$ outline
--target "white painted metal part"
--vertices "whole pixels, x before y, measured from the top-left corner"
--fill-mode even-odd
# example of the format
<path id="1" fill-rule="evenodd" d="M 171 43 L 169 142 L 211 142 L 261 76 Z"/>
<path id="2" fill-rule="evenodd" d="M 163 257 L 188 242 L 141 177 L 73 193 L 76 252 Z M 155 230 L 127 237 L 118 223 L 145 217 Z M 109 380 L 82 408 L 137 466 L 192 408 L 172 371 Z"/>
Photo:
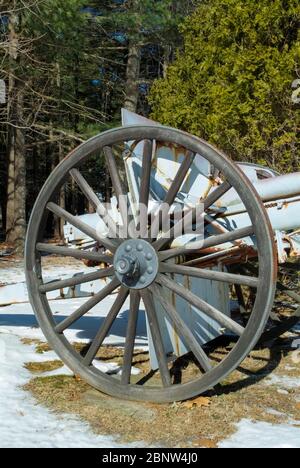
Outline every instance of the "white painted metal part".
<path id="1" fill-rule="evenodd" d="M 296 231 L 300 229 L 300 172 L 285 175 L 281 175 L 269 168 L 247 163 L 239 163 L 240 167 L 253 184 L 265 205 L 276 237 L 281 236 L 281 242 L 277 242 L 279 259 L 286 258 L 290 251 L 294 257 L 299 248 L 299 236 L 294 235 Z M 209 178 L 212 169 L 201 156 L 197 155 L 195 162 L 188 175 L 176 202 L 181 206 L 194 206 L 209 193 L 217 187 L 212 186 Z M 169 187 L 177 171 L 184 156 L 179 150 L 169 146 L 161 147 L 157 148 L 157 162 L 152 174 L 152 197 L 159 200 Z M 216 203 L 217 207 L 224 209 L 224 218 L 218 222 L 222 227 L 230 230 L 244 227 L 249 225 L 249 218 L 239 196 L 233 188 Z M 134 197 L 138 200 L 138 185 L 141 168 L 141 160 L 143 152 L 143 141 L 135 149 L 133 158 L 128 159 L 128 172 L 134 192 Z M 160 124 L 123 109 L 122 114 L 122 125 L 147 125 L 151 126 Z M 177 247 L 195 239 L 186 237 L 177 239 L 172 246 Z M 252 246 L 254 241 L 249 238 L 244 241 Z M 228 248 L 230 244 L 220 246 L 220 249 Z M 155 202 L 150 203 L 150 210 L 154 208 Z"/>

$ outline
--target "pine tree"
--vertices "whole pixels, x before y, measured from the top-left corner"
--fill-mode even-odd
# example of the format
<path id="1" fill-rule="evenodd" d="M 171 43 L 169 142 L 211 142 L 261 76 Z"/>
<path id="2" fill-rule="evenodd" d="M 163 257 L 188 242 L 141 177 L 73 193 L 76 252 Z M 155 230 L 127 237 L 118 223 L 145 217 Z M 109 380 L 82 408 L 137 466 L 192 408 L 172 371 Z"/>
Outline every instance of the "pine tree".
<path id="1" fill-rule="evenodd" d="M 108 1 L 104 2 L 97 0 L 93 0 L 91 13 L 99 26 L 119 47 L 119 61 L 125 65 L 126 72 L 120 71 L 121 81 L 121 89 L 123 93 L 122 105 L 129 110 L 137 112 L 141 85 L 147 89 L 152 82 L 144 71 L 146 61 L 152 53 L 158 61 L 156 76 L 161 74 L 167 61 L 169 62 L 173 46 L 178 45 L 178 26 L 183 17 L 183 7 L 190 8 L 193 3 L 189 1 L 179 2 L 172 0 L 148 0 Z"/>
<path id="2" fill-rule="evenodd" d="M 21 4 L 16 0 L 12 0 L 4 5 L 1 10 L 1 41 L 2 45 L 0 49 L 1 65 L 0 73 L 6 83 L 8 91 L 7 106 L 1 106 L 2 129 L 6 124 L 7 132 L 5 141 L 7 148 L 7 198 L 2 211 L 6 208 L 6 240 L 15 245 L 16 251 L 23 253 L 27 218 L 26 209 L 26 202 L 32 205 L 41 183 L 48 174 L 52 159 L 57 160 L 53 143 L 77 144 L 80 138 L 76 137 L 76 121 L 79 114 L 84 119 L 99 120 L 100 112 L 90 110 L 78 98 L 76 83 L 77 70 L 74 64 L 85 60 L 84 53 L 85 32 L 84 27 L 86 19 L 80 12 L 82 0 L 68 0 L 63 3 L 58 0 L 52 0 L 51 4 L 43 2 L 37 2 L 28 7 L 26 0 Z M 35 180 L 26 176 L 26 170 L 33 167 L 36 175 Z M 29 160 L 34 155 L 39 160 L 38 168 Z M 49 146 L 53 146 L 49 164 L 46 158 L 49 157 Z M 41 178 L 37 175 L 40 170 Z"/>

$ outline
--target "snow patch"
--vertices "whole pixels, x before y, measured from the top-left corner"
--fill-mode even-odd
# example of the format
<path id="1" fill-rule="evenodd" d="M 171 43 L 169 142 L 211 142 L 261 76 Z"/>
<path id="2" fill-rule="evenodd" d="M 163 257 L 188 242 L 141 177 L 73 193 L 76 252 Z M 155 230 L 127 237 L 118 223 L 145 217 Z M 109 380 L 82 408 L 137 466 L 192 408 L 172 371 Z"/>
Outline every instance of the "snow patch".
<path id="1" fill-rule="evenodd" d="M 72 276 L 78 273 L 85 272 L 90 272 L 91 270 L 83 264 L 77 264 L 79 265 L 66 266 L 62 265 L 56 266 L 49 266 L 43 267 L 43 278 L 56 278 L 62 276 Z M 20 265 L 20 266 L 4 268 L 0 268 L 0 283 L 7 285 L 11 284 L 22 283 L 26 281 L 24 269 L 24 265 Z"/>
<path id="2" fill-rule="evenodd" d="M 298 423 L 294 422 L 291 422 L 287 424 L 274 425 L 263 422 L 256 422 L 248 420 L 242 420 L 237 426 L 237 433 L 219 444 L 219 448 L 300 448 L 300 428 L 293 425 Z"/>
<path id="3" fill-rule="evenodd" d="M 88 448 L 111 448 L 144 446 L 142 444 L 126 445 L 117 443 L 112 437 L 98 436 L 91 432 L 89 425 L 72 416 L 64 415 L 60 416 L 37 404 L 31 395 L 20 388 L 32 378 L 32 374 L 23 367 L 26 362 L 49 360 L 52 354 L 38 355 L 34 346 L 23 345 L 18 338 L 9 333 L 0 333 L 0 337 L 0 448 L 75 448 L 79 447 Z"/>
<path id="4" fill-rule="evenodd" d="M 94 360 L 93 362 L 93 366 L 102 372 L 105 373 L 112 375 L 113 374 L 117 374 L 121 369 L 121 367 L 116 363 L 105 363 L 98 360 Z"/>
<path id="5" fill-rule="evenodd" d="M 45 342 L 44 336 L 39 327 L 31 306 L 28 302 L 24 304 L 15 304 L 5 307 L 0 307 L 0 327 L 13 334 L 22 338 L 37 339 Z M 108 312 L 116 299 L 116 295 L 111 295 L 105 299 L 87 314 L 72 325 L 64 334 L 70 342 L 89 343 L 95 336 L 95 334 L 101 326 Z M 126 337 L 127 321 L 129 310 L 129 301 L 127 300 L 124 305 L 113 325 L 109 335 L 104 342 L 105 345 L 120 346 L 124 346 Z M 75 299 L 59 300 L 51 302 L 51 307 L 55 318 L 58 323 L 70 315 L 86 302 L 87 298 L 77 298 Z M 143 350 L 148 350 L 148 344 L 145 315 L 142 308 L 138 319 L 137 330 L 136 347 Z"/>
<path id="6" fill-rule="evenodd" d="M 292 389 L 299 388 L 300 386 L 300 380 L 299 378 L 284 376 L 280 376 L 273 374 L 266 379 L 266 384 L 270 385 L 274 385 L 282 389 Z"/>

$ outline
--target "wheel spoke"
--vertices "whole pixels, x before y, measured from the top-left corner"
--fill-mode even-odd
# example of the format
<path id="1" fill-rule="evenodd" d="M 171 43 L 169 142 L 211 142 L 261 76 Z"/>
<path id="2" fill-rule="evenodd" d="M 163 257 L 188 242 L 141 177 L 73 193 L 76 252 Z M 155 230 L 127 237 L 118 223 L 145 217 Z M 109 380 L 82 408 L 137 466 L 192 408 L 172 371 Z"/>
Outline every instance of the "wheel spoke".
<path id="1" fill-rule="evenodd" d="M 160 250 L 171 241 L 176 237 L 176 233 L 180 226 L 184 226 L 185 220 L 191 219 L 191 223 L 195 223 L 197 220 L 197 216 L 199 207 L 194 207 L 191 211 L 184 216 L 182 220 L 178 222 L 171 228 L 169 232 L 163 234 L 163 237 L 154 242 L 154 247 L 158 250 Z M 227 182 L 225 182 L 216 189 L 204 200 L 203 205 L 203 214 L 209 208 L 220 198 L 231 189 L 231 185 Z"/>
<path id="2" fill-rule="evenodd" d="M 153 140 L 146 140 L 144 144 L 143 160 L 142 165 L 142 171 L 140 187 L 139 200 L 139 204 L 140 208 L 139 217 L 140 218 L 137 227 L 137 232 L 139 231 L 142 226 L 143 232 L 141 233 L 141 237 L 147 237 L 148 221 L 148 209 L 150 190 L 150 184 L 152 164 L 153 146 Z"/>
<path id="3" fill-rule="evenodd" d="M 54 281 L 49 283 L 44 284 L 39 287 L 39 291 L 42 293 L 47 293 L 52 291 L 59 290 L 69 287 L 73 287 L 77 285 L 83 284 L 97 280 L 113 276 L 114 274 L 114 267 L 109 267 L 111 268 L 101 269 L 95 272 L 86 274 L 79 274 L 67 279 L 58 281 Z"/>
<path id="4" fill-rule="evenodd" d="M 82 221 L 54 203 L 51 202 L 47 204 L 47 209 L 49 210 L 59 217 L 64 219 L 85 234 L 93 239 L 98 241 L 102 245 L 106 247 L 109 251 L 115 252 L 116 248 L 116 243 L 108 239 L 98 235 L 97 231 Z"/>
<path id="5" fill-rule="evenodd" d="M 161 273 L 171 273 L 205 279 L 213 281 L 218 281 L 232 284 L 241 285 L 257 288 L 259 284 L 259 279 L 254 277 L 232 274 L 225 272 L 204 269 L 194 268 L 179 265 L 165 264 L 161 264 Z"/>
<path id="6" fill-rule="evenodd" d="M 186 177 L 188 172 L 192 165 L 196 155 L 195 153 L 189 151 L 180 167 L 170 188 L 164 200 L 164 203 L 170 206 L 173 204 L 180 189 Z"/>
<path id="7" fill-rule="evenodd" d="M 55 327 L 55 331 L 58 333 L 62 333 L 68 328 L 75 322 L 81 318 L 82 316 L 86 314 L 100 302 L 113 292 L 120 284 L 118 280 L 115 278 L 97 294 L 90 299 L 85 303 L 76 311 L 68 317 Z"/>
<path id="8" fill-rule="evenodd" d="M 115 156 L 113 153 L 112 148 L 107 146 L 103 150 L 112 182 L 113 187 L 118 201 L 120 211 L 124 226 L 126 226 L 128 221 L 128 215 L 127 200 L 125 194 L 123 193 L 123 189 L 122 184 L 116 162 Z"/>
<path id="9" fill-rule="evenodd" d="M 238 324 L 233 320 L 194 294 L 181 285 L 170 279 L 164 275 L 159 275 L 157 282 L 180 296 L 200 311 L 204 313 L 215 320 L 221 325 L 226 328 L 240 336 L 244 333 L 244 328 Z"/>
<path id="10" fill-rule="evenodd" d="M 121 380 L 122 384 L 126 385 L 130 384 L 131 372 L 135 341 L 139 309 L 141 298 L 139 292 L 135 291 L 131 291 L 130 296 L 130 307 L 128 323 L 124 355 L 122 374 Z"/>
<path id="11" fill-rule="evenodd" d="M 209 209 L 212 205 L 229 191 L 232 187 L 229 183 L 230 182 L 225 181 L 207 196 L 207 198 L 203 201 L 204 207 L 204 212 Z"/>
<path id="12" fill-rule="evenodd" d="M 150 190 L 150 183 L 152 163 L 153 145 L 153 141 L 147 139 L 144 144 L 144 148 L 142 168 L 142 173 L 140 189 L 139 203 L 148 206 Z"/>
<path id="13" fill-rule="evenodd" d="M 187 326 L 178 313 L 175 307 L 171 303 L 167 301 L 163 294 L 163 291 L 157 286 L 152 286 L 153 292 L 163 307 L 171 322 L 173 322 L 175 328 L 177 333 L 181 335 L 187 347 L 191 350 L 201 366 L 205 372 L 211 371 L 212 366 L 208 357 L 189 328 Z"/>
<path id="14" fill-rule="evenodd" d="M 223 235 L 229 233 L 233 231 L 230 231 L 225 227 L 220 224 L 216 219 L 211 216 L 206 214 L 204 217 L 205 221 L 206 222 L 218 233 L 216 234 Z M 238 247 L 242 247 L 243 245 L 243 241 L 240 239 L 232 241 L 232 244 Z"/>
<path id="15" fill-rule="evenodd" d="M 61 256 L 76 258 L 76 259 L 89 260 L 100 263 L 102 262 L 106 263 L 111 264 L 113 260 L 113 257 L 108 255 L 104 255 L 96 252 L 92 252 L 74 249 L 75 248 L 69 248 L 57 246 L 49 244 L 38 243 L 36 247 L 37 251 L 56 255 Z"/>
<path id="16" fill-rule="evenodd" d="M 157 250 L 161 250 L 164 246 L 171 243 L 177 236 L 177 232 L 184 226 L 187 221 L 191 224 L 193 224 L 193 223 L 196 218 L 196 214 L 198 211 L 198 207 L 195 208 L 190 210 L 183 216 L 183 217 L 180 221 L 176 222 L 176 223 L 168 232 L 164 232 L 162 233 L 162 237 L 157 240 L 153 243 L 153 247 Z"/>
<path id="17" fill-rule="evenodd" d="M 248 227 L 235 230 L 227 232 L 226 233 L 212 236 L 204 240 L 202 248 L 203 250 L 209 248 L 228 243 L 243 239 L 243 238 L 251 236 L 254 234 L 254 230 L 253 226 L 248 226 Z"/>
<path id="18" fill-rule="evenodd" d="M 159 366 L 162 382 L 164 387 L 171 386 L 172 383 L 170 373 L 168 367 L 167 357 L 165 352 L 157 315 L 153 301 L 152 296 L 150 292 L 146 290 L 142 290 L 141 295 L 146 309 L 154 347 Z"/>
<path id="19" fill-rule="evenodd" d="M 101 202 L 93 190 L 85 179 L 80 172 L 76 169 L 71 169 L 70 173 L 72 177 L 80 188 L 83 193 L 95 209 L 98 214 L 107 224 L 111 232 L 115 235 L 117 234 L 117 228 L 116 224 L 109 214 L 107 210 Z"/>
<path id="20" fill-rule="evenodd" d="M 188 172 L 191 167 L 196 155 L 195 153 L 189 151 L 179 169 L 167 193 L 163 202 L 164 205 L 172 206 L 181 187 L 186 177 Z M 162 212 L 160 208 L 156 215 L 149 232 L 148 235 L 150 237 L 152 236 L 157 237 L 159 231 L 161 227 L 161 214 Z"/>
<path id="21" fill-rule="evenodd" d="M 214 261 L 217 260 L 228 257 L 229 259 L 229 255 L 233 254 L 233 256 L 238 253 L 241 253 L 242 251 L 240 247 L 235 247 L 231 249 L 226 249 L 226 250 L 207 255 L 196 259 L 194 259 L 184 263 L 184 266 L 195 266 L 206 263 L 212 261 L 212 265 L 213 264 L 217 263 Z"/>
<path id="22" fill-rule="evenodd" d="M 171 249 L 165 251 L 160 254 L 160 259 L 163 261 L 179 256 L 187 255 L 195 253 L 213 247 L 245 238 L 254 234 L 254 229 L 252 225 L 248 227 L 239 229 L 223 234 L 218 235 L 214 235 L 209 237 L 203 241 L 191 243 L 183 247 Z"/>
<path id="23" fill-rule="evenodd" d="M 129 292 L 126 288 L 122 287 L 119 292 L 116 300 L 113 305 L 104 322 L 93 341 L 83 361 L 84 365 L 90 366 L 92 362 L 96 356 L 102 344 L 109 332 L 116 318 L 124 304 L 129 294 Z"/>

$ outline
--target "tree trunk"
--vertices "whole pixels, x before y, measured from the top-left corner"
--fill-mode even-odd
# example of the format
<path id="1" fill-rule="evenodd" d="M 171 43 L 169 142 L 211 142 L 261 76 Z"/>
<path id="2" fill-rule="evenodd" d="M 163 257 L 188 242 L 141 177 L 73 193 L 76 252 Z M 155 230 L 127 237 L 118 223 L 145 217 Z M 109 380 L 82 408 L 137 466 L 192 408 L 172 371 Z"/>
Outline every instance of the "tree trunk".
<path id="1" fill-rule="evenodd" d="M 64 226 L 65 222 L 63 218 L 59 218 L 55 217 L 54 220 L 54 233 L 55 239 L 59 240 L 61 242 L 65 241 L 64 240 Z M 65 187 L 63 186 L 60 191 L 58 203 L 60 207 L 65 209 L 66 207 L 65 194 Z M 64 156 L 63 152 L 62 143 L 58 141 L 58 161 L 59 163 L 63 160 Z M 53 169 L 55 168 L 56 164 L 56 160 L 54 165 L 53 163 Z M 55 151 L 54 147 L 52 151 Z"/>
<path id="2" fill-rule="evenodd" d="M 8 169 L 7 192 L 6 240 L 9 244 L 14 242 L 15 200 L 14 198 L 15 188 L 15 128 L 9 124 L 8 129 Z M 13 121 L 15 112 L 14 110 L 15 96 L 15 65 L 18 55 L 18 40 L 16 32 L 16 28 L 18 19 L 14 13 L 11 13 L 9 20 L 9 64 L 10 68 L 8 93 L 7 114 L 7 121 L 11 123 Z"/>
<path id="3" fill-rule="evenodd" d="M 15 208 L 15 201 L 14 197 L 15 187 L 15 133 L 14 128 L 10 126 L 8 130 L 8 165 L 7 194 L 6 217 L 6 240 L 9 244 L 14 242 L 14 230 Z"/>
<path id="4" fill-rule="evenodd" d="M 10 15 L 9 22 L 9 54 L 10 64 L 8 110 L 9 133 L 8 148 L 8 172 L 7 195 L 7 215 L 6 238 L 7 242 L 14 243 L 17 252 L 23 255 L 26 230 L 26 172 L 25 149 L 25 133 L 22 128 L 23 124 L 23 109 L 24 87 L 23 82 L 16 77 L 19 63 L 19 56 L 18 52 L 19 42 L 17 30 L 19 23 L 19 17 L 14 11 L 17 2 L 14 2 L 14 6 Z"/>
<path id="5" fill-rule="evenodd" d="M 130 111 L 135 112 L 137 111 L 137 107 L 139 94 L 138 82 L 139 78 L 141 61 L 141 46 L 137 45 L 131 41 L 129 45 L 128 59 L 127 63 L 126 82 L 124 108 Z"/>
<path id="6" fill-rule="evenodd" d="M 26 232 L 26 169 L 25 146 L 25 137 L 24 130 L 20 128 L 16 128 L 15 131 L 15 201 L 15 213 L 14 240 L 17 253 L 22 254 L 24 253 L 24 249 Z M 22 125 L 23 103 L 23 84 L 19 82 L 17 88 L 17 99 L 16 106 L 18 125 Z"/>

